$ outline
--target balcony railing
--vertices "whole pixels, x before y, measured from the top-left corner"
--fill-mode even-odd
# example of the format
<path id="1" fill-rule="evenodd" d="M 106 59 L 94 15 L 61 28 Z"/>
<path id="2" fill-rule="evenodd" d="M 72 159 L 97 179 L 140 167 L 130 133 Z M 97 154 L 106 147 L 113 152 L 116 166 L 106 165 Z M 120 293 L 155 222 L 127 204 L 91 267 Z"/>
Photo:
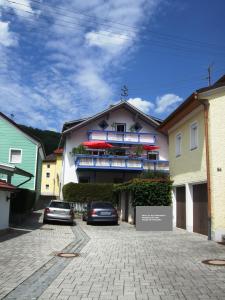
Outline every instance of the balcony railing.
<path id="1" fill-rule="evenodd" d="M 88 139 L 91 140 L 99 140 L 108 142 L 112 143 L 133 144 L 142 144 L 155 145 L 156 141 L 156 134 L 150 133 L 127 132 L 110 131 L 96 130 L 95 130 L 92 130 L 88 131 Z"/>
<path id="2" fill-rule="evenodd" d="M 154 171 L 155 170 L 160 171 L 169 172 L 169 162 L 160 160 L 149 160 L 145 158 L 141 157 L 136 157 L 138 158 L 133 157 L 123 156 L 119 156 L 101 155 L 103 156 L 95 155 L 87 155 L 80 154 L 76 155 L 75 164 L 77 169 L 97 169 L 114 170 L 121 169 L 119 170 L 141 171 L 146 170 L 150 170 Z"/>

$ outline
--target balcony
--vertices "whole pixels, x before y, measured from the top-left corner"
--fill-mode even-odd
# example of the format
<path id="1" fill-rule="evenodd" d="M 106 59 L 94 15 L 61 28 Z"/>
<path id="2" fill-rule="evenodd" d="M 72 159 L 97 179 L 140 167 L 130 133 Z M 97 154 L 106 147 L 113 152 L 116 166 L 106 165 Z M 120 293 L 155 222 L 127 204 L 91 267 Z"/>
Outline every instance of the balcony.
<path id="1" fill-rule="evenodd" d="M 141 157 L 137 157 L 137 158 L 125 156 L 121 156 L 101 155 L 103 156 L 95 155 L 77 154 L 75 161 L 75 165 L 78 170 L 81 169 L 98 170 L 96 169 L 109 170 L 113 170 L 136 171 L 142 171 L 147 170 L 169 172 L 169 162 L 160 160 L 149 160 L 145 158 Z"/>
<path id="2" fill-rule="evenodd" d="M 96 130 L 91 130 L 89 131 L 88 132 L 88 139 L 92 141 L 96 140 L 101 141 L 105 141 L 110 143 L 129 144 L 142 144 L 155 145 L 156 141 L 156 134 L 150 133 L 127 132 L 110 131 Z"/>

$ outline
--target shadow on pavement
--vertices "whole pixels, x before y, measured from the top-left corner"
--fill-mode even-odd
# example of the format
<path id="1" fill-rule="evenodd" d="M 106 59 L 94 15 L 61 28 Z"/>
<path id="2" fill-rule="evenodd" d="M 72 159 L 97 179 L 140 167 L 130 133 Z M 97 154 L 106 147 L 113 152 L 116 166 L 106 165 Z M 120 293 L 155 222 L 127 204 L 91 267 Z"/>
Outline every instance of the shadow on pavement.
<path id="1" fill-rule="evenodd" d="M 30 230 L 18 229 L 13 228 L 9 228 L 3 235 L 0 235 L 0 243 L 17 237 L 30 232 Z"/>

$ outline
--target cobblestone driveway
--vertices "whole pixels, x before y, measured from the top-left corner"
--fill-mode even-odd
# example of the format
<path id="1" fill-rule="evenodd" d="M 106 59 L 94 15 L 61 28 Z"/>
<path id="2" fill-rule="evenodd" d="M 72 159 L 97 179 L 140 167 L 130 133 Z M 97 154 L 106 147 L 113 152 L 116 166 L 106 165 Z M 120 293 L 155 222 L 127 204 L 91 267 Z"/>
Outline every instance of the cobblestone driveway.
<path id="1" fill-rule="evenodd" d="M 2 298 L 7 295 L 6 299 L 105 299 L 130 299 L 162 299 L 225 299 L 225 267 L 208 266 L 201 263 L 202 259 L 219 258 L 225 259 L 225 246 L 207 241 L 205 237 L 180 230 L 166 233 L 138 232 L 130 225 L 124 223 L 119 226 L 88 226 L 83 222 L 77 222 L 81 225 L 72 227 L 67 226 L 45 225 L 44 228 L 50 228 L 55 230 L 42 230 L 38 229 L 13 239 L 0 243 L 0 289 Z M 52 252 L 60 251 L 69 244 L 76 248 L 66 249 L 80 252 L 80 257 L 69 259 L 58 258 L 53 260 Z M 44 284 L 37 280 L 38 276 L 41 277 L 45 275 Z M 86 245 L 82 244 L 82 240 L 86 240 Z M 25 290 L 29 288 L 29 294 Z M 88 242 L 87 234 L 90 239 Z"/>

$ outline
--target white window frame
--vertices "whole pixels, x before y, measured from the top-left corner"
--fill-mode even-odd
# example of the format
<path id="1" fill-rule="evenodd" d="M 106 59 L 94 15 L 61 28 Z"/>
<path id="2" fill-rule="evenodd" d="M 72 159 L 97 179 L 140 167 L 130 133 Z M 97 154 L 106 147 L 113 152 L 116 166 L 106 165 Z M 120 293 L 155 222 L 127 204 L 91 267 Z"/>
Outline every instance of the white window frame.
<path id="1" fill-rule="evenodd" d="M 175 141 L 175 151 L 176 157 L 180 157 L 182 152 L 181 150 L 182 146 L 182 136 L 181 132 L 180 132 L 176 134 Z M 180 141 L 179 154 L 178 151 L 178 146 L 177 142 L 178 140 L 178 136 Z"/>
<path id="2" fill-rule="evenodd" d="M 51 174 L 50 172 L 46 172 L 46 177 L 46 178 L 50 178 Z M 48 177 L 47 175 L 48 173 L 49 175 Z"/>
<path id="3" fill-rule="evenodd" d="M 46 190 L 49 190 L 50 187 L 49 184 L 46 184 L 45 187 Z"/>
<path id="4" fill-rule="evenodd" d="M 190 129 L 190 151 L 194 150 L 198 148 L 198 122 L 196 121 L 192 123 L 191 122 Z M 196 129 L 196 142 L 195 140 L 196 144 L 194 146 L 192 143 L 192 134 L 194 126 Z"/>
<path id="5" fill-rule="evenodd" d="M 51 166 L 49 162 L 47 165 L 47 169 L 49 169 Z"/>
<path id="6" fill-rule="evenodd" d="M 22 163 L 23 151 L 22 149 L 18 148 L 10 148 L 9 151 L 9 163 L 15 164 L 19 164 Z M 11 151 L 13 150 L 20 151 L 21 155 L 21 157 L 20 162 L 12 162 L 11 159 Z"/>

